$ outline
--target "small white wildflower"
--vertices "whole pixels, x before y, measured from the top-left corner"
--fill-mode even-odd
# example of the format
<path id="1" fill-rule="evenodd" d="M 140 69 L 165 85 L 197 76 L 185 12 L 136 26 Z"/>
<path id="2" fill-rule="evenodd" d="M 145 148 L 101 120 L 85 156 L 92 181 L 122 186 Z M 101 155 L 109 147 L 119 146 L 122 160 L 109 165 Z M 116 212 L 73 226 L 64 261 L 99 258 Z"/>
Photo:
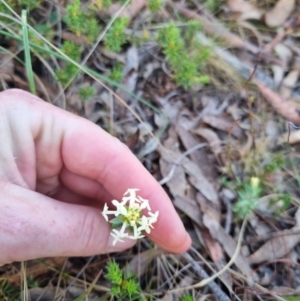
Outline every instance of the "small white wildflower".
<path id="1" fill-rule="evenodd" d="M 105 204 L 102 214 L 108 222 L 108 214 L 113 215 L 116 217 L 109 222 L 121 230 L 113 229 L 111 235 L 116 239 L 113 241 L 113 245 L 119 241 L 123 242 L 123 238 L 135 239 L 139 239 L 143 237 L 142 230 L 149 234 L 153 228 L 153 225 L 157 220 L 159 212 L 152 213 L 148 200 L 136 195 L 137 189 L 128 189 L 124 194 L 121 202 L 113 199 L 112 203 L 116 208 L 116 210 L 108 210 L 107 204 Z M 147 209 L 147 215 L 144 215 L 144 210 Z M 124 231 L 128 231 L 133 235 L 130 235 Z"/>

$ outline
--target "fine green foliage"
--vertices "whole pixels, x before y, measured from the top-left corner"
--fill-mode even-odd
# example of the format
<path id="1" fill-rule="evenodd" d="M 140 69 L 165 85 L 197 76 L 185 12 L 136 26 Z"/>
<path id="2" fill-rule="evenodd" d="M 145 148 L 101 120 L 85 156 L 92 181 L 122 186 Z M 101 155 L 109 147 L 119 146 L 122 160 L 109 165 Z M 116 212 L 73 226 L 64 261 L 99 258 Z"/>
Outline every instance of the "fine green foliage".
<path id="1" fill-rule="evenodd" d="M 187 23 L 186 29 L 183 34 L 184 34 L 185 41 L 189 44 L 188 45 L 192 46 L 195 41 L 196 36 L 197 32 L 199 32 L 201 28 L 200 23 L 197 21 L 192 20 Z"/>
<path id="2" fill-rule="evenodd" d="M 47 39 L 50 41 L 54 38 L 55 34 L 54 30 L 51 28 L 46 24 L 39 24 L 35 26 L 35 30 L 42 35 Z M 44 42 L 36 36 L 33 32 L 29 31 L 28 34 L 30 42 L 40 46 L 44 45 Z M 43 53 L 43 54 L 45 58 L 45 53 Z"/>
<path id="3" fill-rule="evenodd" d="M 3 301 L 20 301 L 21 291 L 20 287 L 16 287 L 9 284 L 8 279 L 2 279 L 4 280 L 0 280 L 0 300 Z M 27 280 L 27 282 L 28 288 L 39 287 L 40 285 L 40 283 L 34 279 L 32 275 L 31 274 Z"/>
<path id="4" fill-rule="evenodd" d="M 191 23 L 188 27 L 189 28 L 186 40 L 178 27 L 176 27 L 174 23 L 170 23 L 170 24 L 158 32 L 158 42 L 161 46 L 165 55 L 166 59 L 170 65 L 171 68 L 174 73 L 174 78 L 178 85 L 182 85 L 186 89 L 196 84 L 203 83 L 207 83 L 210 79 L 200 73 L 201 67 L 209 53 L 205 48 L 200 45 L 198 41 L 193 41 L 192 34 L 194 34 L 196 30 L 195 23 Z M 189 49 L 193 47 L 193 50 Z"/>
<path id="5" fill-rule="evenodd" d="M 69 80 L 78 72 L 78 68 L 74 64 L 67 62 L 65 65 L 64 69 L 60 69 L 55 72 L 58 81 L 64 85 L 68 84 Z M 65 41 L 62 46 L 61 50 L 69 57 L 74 60 L 77 61 L 80 59 L 81 51 L 80 47 L 71 42 L 67 41 Z"/>
<path id="6" fill-rule="evenodd" d="M 194 301 L 194 299 L 191 295 L 187 294 L 185 295 L 183 295 L 180 299 L 180 301 Z"/>
<path id="7" fill-rule="evenodd" d="M 118 264 L 114 260 L 108 262 L 106 267 L 107 273 L 105 278 L 109 280 L 112 286 L 109 294 L 116 300 L 131 300 L 129 301 L 138 300 L 145 300 L 141 295 L 141 290 L 139 284 L 136 279 L 136 277 L 132 275 L 128 268 L 124 270 L 126 271 L 121 270 Z"/>
<path id="8" fill-rule="evenodd" d="M 123 68 L 124 68 L 122 64 L 121 63 L 117 63 L 111 70 L 109 74 L 109 78 L 114 81 L 120 83 L 122 81 L 123 75 Z"/>
<path id="9" fill-rule="evenodd" d="M 36 8 L 37 8 L 41 5 L 41 1 L 37 0 L 6 0 L 6 3 L 16 12 L 20 13 L 22 9 L 26 9 L 28 13 L 29 12 Z M 10 13 L 10 12 L 4 4 L 0 0 L 0 12 L 3 13 Z"/>
<path id="10" fill-rule="evenodd" d="M 20 295 L 20 288 L 17 288 L 9 285 L 8 280 L 9 279 L 5 279 L 0 281 L 0 300 L 7 301 L 19 301 Z"/>
<path id="11" fill-rule="evenodd" d="M 235 212 L 238 219 L 243 219 L 250 213 L 257 208 L 260 199 L 259 199 L 263 191 L 261 186 L 260 179 L 256 177 L 252 177 L 250 180 L 240 185 L 240 189 L 238 191 L 238 199 L 234 206 L 233 207 L 233 211 Z"/>
<path id="12" fill-rule="evenodd" d="M 67 13 L 63 19 L 63 20 L 68 26 L 70 30 L 74 32 L 78 37 L 84 35 L 87 41 L 91 43 L 95 41 L 101 29 L 95 16 L 94 11 L 88 9 L 82 5 L 80 0 L 75 0 L 73 3 L 68 5 L 66 9 Z"/>
<path id="13" fill-rule="evenodd" d="M 80 7 L 80 0 L 75 0 L 73 3 L 68 5 L 66 9 L 67 9 L 67 13 L 65 17 L 64 18 L 64 22 L 68 25 L 69 29 L 73 31 L 77 36 L 81 36 L 82 30 L 84 26 L 84 22 L 85 16 L 83 12 Z"/>
<path id="14" fill-rule="evenodd" d="M 95 93 L 95 91 L 93 87 L 89 87 L 90 86 L 86 87 L 81 87 L 79 91 L 79 98 L 84 101 L 89 100 Z"/>
<path id="15" fill-rule="evenodd" d="M 122 45 L 126 44 L 127 37 L 125 33 L 125 30 L 129 20 L 129 19 L 125 17 L 123 18 L 117 18 L 110 28 L 109 29 L 104 39 L 104 43 L 107 49 L 114 52 L 120 52 L 121 50 Z"/>
<path id="16" fill-rule="evenodd" d="M 104 8 L 105 9 L 109 8 L 111 5 L 112 4 L 112 0 L 95 0 L 91 6 L 92 8 L 97 9 L 99 10 Z"/>
<path id="17" fill-rule="evenodd" d="M 263 196 L 269 194 L 274 194 L 275 196 L 271 198 L 268 204 L 268 210 L 272 210 L 275 215 L 278 215 L 289 206 L 291 199 L 290 195 L 285 194 L 277 190 L 277 187 L 273 187 L 273 184 L 267 180 L 272 177 L 272 175 L 275 171 L 279 171 L 286 164 L 282 155 L 273 155 L 269 163 L 264 165 L 264 166 L 255 172 L 255 176 L 247 177 L 244 181 L 236 180 L 236 183 L 232 182 L 228 182 L 222 178 L 222 184 L 237 192 L 237 200 L 233 207 L 233 212 L 236 212 L 236 219 L 243 219 L 257 209 Z M 260 166 L 261 162 L 254 160 L 253 166 Z"/>
<path id="18" fill-rule="evenodd" d="M 161 0 L 149 0 L 148 3 L 148 7 L 150 11 L 154 13 L 159 12 L 163 5 L 163 1 Z"/>
<path id="19" fill-rule="evenodd" d="M 219 0 L 205 0 L 205 1 L 204 5 L 206 9 L 213 13 L 214 13 L 220 9 L 221 1 Z"/>

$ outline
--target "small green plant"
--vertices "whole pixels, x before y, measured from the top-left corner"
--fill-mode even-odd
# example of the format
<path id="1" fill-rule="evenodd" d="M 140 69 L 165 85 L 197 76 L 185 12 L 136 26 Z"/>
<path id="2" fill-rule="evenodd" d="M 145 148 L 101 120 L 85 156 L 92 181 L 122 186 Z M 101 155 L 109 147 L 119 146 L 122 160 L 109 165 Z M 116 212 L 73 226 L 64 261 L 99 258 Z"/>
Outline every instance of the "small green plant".
<path id="1" fill-rule="evenodd" d="M 254 176 L 247 178 L 243 181 L 237 180 L 235 184 L 234 181 L 228 182 L 223 178 L 221 181 L 222 185 L 226 186 L 231 189 L 237 191 L 237 200 L 233 207 L 233 210 L 236 214 L 237 219 L 244 219 L 247 215 L 252 213 L 254 210 L 258 209 L 261 197 L 268 194 L 274 194 L 275 189 L 276 194 L 268 203 L 268 208 L 272 210 L 277 216 L 290 205 L 291 200 L 290 196 L 279 191 L 270 181 L 274 172 L 280 170 L 285 164 L 284 158 L 281 154 L 277 155 L 273 154 L 269 163 L 261 163 L 261 158 L 258 160 L 253 160 L 251 169 Z"/>
<path id="2" fill-rule="evenodd" d="M 29 288 L 39 287 L 40 285 L 38 281 L 34 279 L 34 278 L 31 274 L 27 280 L 28 289 Z"/>
<path id="3" fill-rule="evenodd" d="M 204 5 L 206 9 L 210 11 L 212 13 L 216 13 L 220 8 L 221 1 L 219 0 L 205 0 L 205 1 Z"/>
<path id="4" fill-rule="evenodd" d="M 181 85 L 186 89 L 196 84 L 202 83 L 206 83 L 210 80 L 208 77 L 201 74 L 201 67 L 209 53 L 205 47 L 201 46 L 197 40 L 194 37 L 197 30 L 196 22 L 189 22 L 187 34 L 185 39 L 179 28 L 172 23 L 158 31 L 158 42 L 162 48 L 164 54 L 174 74 L 174 78 L 177 84 Z"/>
<path id="5" fill-rule="evenodd" d="M 119 63 L 117 63 L 111 70 L 109 74 L 109 78 L 114 81 L 120 83 L 122 81 L 123 77 L 123 68 L 124 68 L 123 64 Z"/>
<path id="6" fill-rule="evenodd" d="M 51 28 L 46 24 L 39 24 L 35 26 L 35 30 L 41 34 L 43 36 L 50 41 L 54 38 L 55 34 L 54 30 Z M 29 31 L 28 34 L 30 42 L 32 42 L 36 45 L 42 46 L 43 44 L 44 46 L 44 42 L 36 36 L 33 32 Z M 45 58 L 45 54 L 43 52 L 43 54 Z"/>
<path id="7" fill-rule="evenodd" d="M 58 81 L 64 85 L 66 85 L 73 76 L 78 72 L 78 68 L 73 64 L 69 62 L 66 62 L 64 68 L 56 71 L 56 76 Z M 67 41 L 65 41 L 61 49 L 67 56 L 76 61 L 79 61 L 81 54 L 81 50 L 79 46 L 74 44 L 74 43 Z"/>
<path id="8" fill-rule="evenodd" d="M 5 280 L 0 280 L 0 300 L 7 301 L 19 301 L 20 295 L 20 288 L 12 286 L 9 284 L 7 279 L 3 279 Z"/>
<path id="9" fill-rule="evenodd" d="M 120 269 L 119 265 L 114 260 L 108 262 L 106 266 L 107 273 L 105 278 L 109 280 L 112 286 L 109 293 L 114 299 L 119 301 L 123 300 L 127 300 L 131 301 L 136 300 L 145 300 L 141 295 L 142 295 L 141 289 L 139 284 L 137 281 L 135 276 L 133 276 L 128 268 L 124 271 Z"/>
<path id="10" fill-rule="evenodd" d="M 163 0 L 149 0 L 148 3 L 148 7 L 150 11 L 154 13 L 159 12 L 163 5 Z"/>
<path id="11" fill-rule="evenodd" d="M 125 33 L 125 30 L 127 26 L 129 19 L 126 17 L 122 18 L 117 18 L 110 28 L 109 29 L 104 39 L 104 43 L 107 49 L 114 52 L 120 52 L 121 50 L 122 45 L 126 44 L 127 37 Z"/>
<path id="12" fill-rule="evenodd" d="M 41 3 L 41 1 L 31 0 L 6 0 L 6 3 L 16 12 L 20 13 L 20 12 L 22 9 L 26 9 L 28 13 L 29 12 L 36 8 L 40 7 Z M 10 15 L 10 12 L 6 6 L 0 0 L 0 11 L 3 13 L 9 13 Z"/>
<path id="13" fill-rule="evenodd" d="M 95 9 L 99 10 L 104 8 L 105 9 L 109 8 L 111 6 L 112 2 L 112 0 L 95 0 L 91 6 L 94 10 Z"/>
<path id="14" fill-rule="evenodd" d="M 66 9 L 67 13 L 63 19 L 63 20 L 68 26 L 70 30 L 74 32 L 78 36 L 84 35 L 87 41 L 87 42 L 91 43 L 95 41 L 101 29 L 100 25 L 99 25 L 93 10 L 88 10 L 87 7 L 83 7 L 80 0 L 74 0 L 73 3 L 68 5 Z"/>
<path id="15" fill-rule="evenodd" d="M 95 93 L 95 91 L 93 87 L 89 87 L 90 86 L 86 87 L 81 87 L 79 91 L 79 98 L 84 101 L 89 100 Z"/>
<path id="16" fill-rule="evenodd" d="M 184 295 L 178 300 L 183 301 L 194 301 L 194 298 L 189 294 L 185 294 L 187 295 Z"/>
<path id="17" fill-rule="evenodd" d="M 197 21 L 192 20 L 187 23 L 186 31 L 185 29 L 184 34 L 184 38 L 188 44 L 189 45 L 191 46 L 195 41 L 195 39 L 197 32 L 199 32 L 201 28 L 200 23 Z"/>
<path id="18" fill-rule="evenodd" d="M 233 211 L 235 212 L 238 219 L 243 219 L 250 213 L 257 208 L 257 207 L 259 203 L 259 199 L 262 193 L 261 180 L 257 177 L 251 177 L 250 181 L 248 181 L 240 185 L 240 189 L 238 191 L 238 199 L 234 206 L 233 207 Z"/>

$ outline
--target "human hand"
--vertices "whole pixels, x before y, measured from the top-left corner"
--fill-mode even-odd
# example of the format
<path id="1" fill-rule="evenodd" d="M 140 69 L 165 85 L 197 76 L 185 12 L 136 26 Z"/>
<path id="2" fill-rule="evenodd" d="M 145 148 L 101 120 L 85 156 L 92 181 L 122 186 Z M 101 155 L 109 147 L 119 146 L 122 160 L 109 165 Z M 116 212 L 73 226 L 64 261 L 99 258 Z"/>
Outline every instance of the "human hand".
<path id="1" fill-rule="evenodd" d="M 119 251 L 132 246 L 136 241 L 129 240 L 112 246 L 113 238 L 110 234 L 110 227 L 101 214 L 104 203 L 116 199 L 121 200 L 124 192 L 129 188 L 140 188 L 139 195 L 149 200 L 153 212 L 159 211 L 159 217 L 149 237 L 161 247 L 177 254 L 190 248 L 191 240 L 165 192 L 125 145 L 91 122 L 55 107 L 24 91 L 13 89 L 0 93 L 0 220 L 0 264 L 43 257 L 68 256 L 88 256 L 94 254 Z"/>

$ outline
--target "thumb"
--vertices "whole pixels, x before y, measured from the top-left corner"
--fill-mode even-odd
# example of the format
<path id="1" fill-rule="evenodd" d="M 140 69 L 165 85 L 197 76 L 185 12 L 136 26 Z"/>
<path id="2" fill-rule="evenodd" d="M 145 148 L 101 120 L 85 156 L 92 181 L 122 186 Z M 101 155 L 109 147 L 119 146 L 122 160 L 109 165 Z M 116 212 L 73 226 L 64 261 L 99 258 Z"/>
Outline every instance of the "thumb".
<path id="1" fill-rule="evenodd" d="M 109 225 L 103 218 L 99 209 L 86 206 L 75 205 L 58 201 L 33 191 L 6 182 L 2 187 L 0 194 L 0 265 L 14 261 L 20 261 L 44 257 L 69 256 L 88 256 L 101 253 L 114 252 L 122 250 L 130 247 L 136 242 L 131 240 L 126 240 L 122 243 L 117 243 L 114 247 L 112 244 L 113 238 L 110 234 L 110 229 Z"/>

